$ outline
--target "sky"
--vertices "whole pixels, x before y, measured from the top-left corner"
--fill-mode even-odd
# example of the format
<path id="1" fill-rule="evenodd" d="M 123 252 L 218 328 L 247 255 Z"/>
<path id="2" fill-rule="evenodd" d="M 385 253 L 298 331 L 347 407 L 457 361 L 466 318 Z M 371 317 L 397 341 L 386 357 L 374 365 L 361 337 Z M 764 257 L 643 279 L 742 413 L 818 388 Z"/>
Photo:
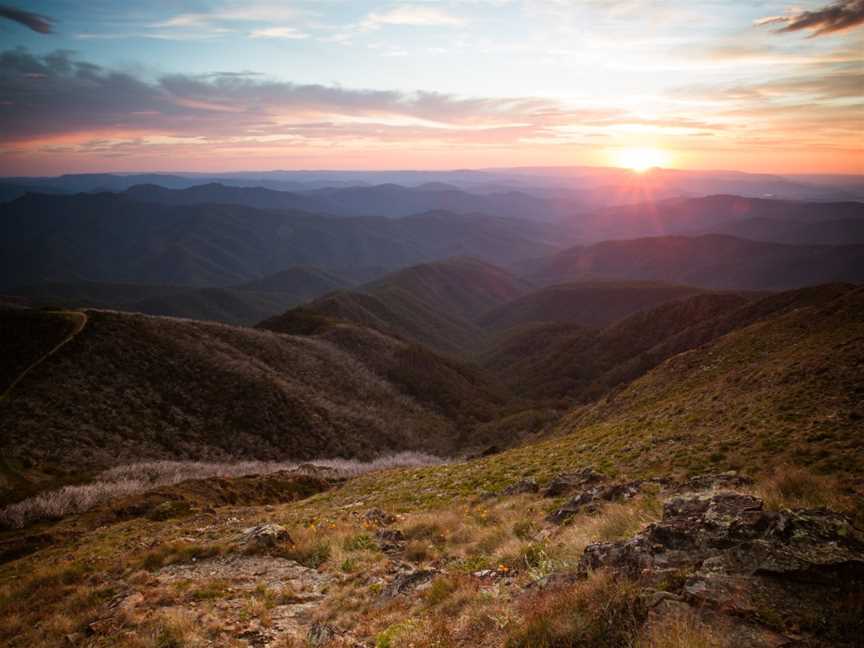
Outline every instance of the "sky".
<path id="1" fill-rule="evenodd" d="M 0 0 L 0 174 L 39 175 L 99 171 L 214 171 L 282 169 L 437 169 L 560 165 L 629 166 L 634 158 L 670 167 L 780 173 L 864 173 L 864 0 L 815 1 L 733 0 L 418 0 L 414 2 L 351 0 L 64 1 L 53 0 L 4 3 Z"/>

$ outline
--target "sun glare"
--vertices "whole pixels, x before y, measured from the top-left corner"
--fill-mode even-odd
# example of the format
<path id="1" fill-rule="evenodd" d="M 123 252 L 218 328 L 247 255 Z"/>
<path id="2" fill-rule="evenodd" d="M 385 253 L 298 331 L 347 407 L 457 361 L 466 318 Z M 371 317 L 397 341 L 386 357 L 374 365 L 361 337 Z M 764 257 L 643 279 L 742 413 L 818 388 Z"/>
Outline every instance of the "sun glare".
<path id="1" fill-rule="evenodd" d="M 645 172 L 649 169 L 666 165 L 669 158 L 668 154 L 662 150 L 650 148 L 630 148 L 617 151 L 613 154 L 616 166 L 629 169 L 639 173 Z"/>

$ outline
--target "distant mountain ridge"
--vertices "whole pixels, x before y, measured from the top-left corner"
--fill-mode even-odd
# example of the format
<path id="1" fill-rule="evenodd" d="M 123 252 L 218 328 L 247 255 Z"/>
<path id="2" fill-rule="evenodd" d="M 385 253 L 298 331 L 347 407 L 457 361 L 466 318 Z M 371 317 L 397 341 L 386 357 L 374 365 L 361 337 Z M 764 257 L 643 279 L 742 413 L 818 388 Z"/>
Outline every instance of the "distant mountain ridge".
<path id="1" fill-rule="evenodd" d="M 695 287 L 665 283 L 664 282 L 635 281 L 590 281 L 559 284 L 531 292 L 484 314 L 478 323 L 485 328 L 500 330 L 535 323 L 558 323 L 567 322 L 587 327 L 603 326 L 636 312 L 656 306 L 661 303 L 682 299 L 706 291 Z"/>
<path id="2" fill-rule="evenodd" d="M 551 253 L 576 238 L 569 228 L 491 216 L 430 212 L 402 219 L 376 218 L 327 218 L 301 211 L 256 209 L 240 205 L 200 204 L 177 206 L 138 202 L 117 194 L 80 194 L 73 196 L 29 195 L 0 206 L 0 289 L 43 282 L 86 281 L 224 287 L 242 283 L 298 265 L 310 265 L 337 272 L 374 266 L 393 269 L 464 253 L 499 265 Z"/>
<path id="3" fill-rule="evenodd" d="M 322 320 L 316 325 L 310 325 L 310 319 L 346 320 L 426 345 L 440 352 L 459 355 L 472 351 L 484 334 L 474 321 L 484 312 L 524 294 L 531 287 L 527 283 L 499 268 L 475 259 L 455 258 L 405 269 L 350 291 L 330 294 L 261 323 L 259 327 L 286 332 L 313 331 L 328 324 Z"/>
<path id="4" fill-rule="evenodd" d="M 250 325 L 295 305 L 335 290 L 347 288 L 354 284 L 331 273 L 308 267 L 292 267 L 278 273 L 242 284 L 223 288 L 194 288 L 179 286 L 87 282 L 67 283 L 45 283 L 17 287 L 12 290 L 16 295 L 27 297 L 34 305 L 72 307 L 105 308 L 156 315 L 180 317 L 242 325 Z"/>
<path id="5" fill-rule="evenodd" d="M 693 198 L 677 198 L 611 207 L 590 212 L 583 223 L 583 231 L 591 240 L 626 239 L 675 235 L 695 235 L 711 233 L 725 233 L 748 238 L 746 222 L 771 220 L 779 226 L 782 222 L 788 227 L 811 225 L 816 229 L 816 225 L 832 221 L 864 221 L 864 202 L 810 202 L 770 199 L 719 194 Z M 782 229 L 775 236 L 773 231 L 766 232 L 769 236 L 759 239 L 784 243 Z M 827 243 L 840 244 L 857 242 L 834 238 Z M 815 243 L 820 241 L 799 240 L 787 242 Z"/>
<path id="6" fill-rule="evenodd" d="M 864 245 L 826 246 L 812 245 L 800 246 L 754 241 L 723 235 L 712 234 L 699 236 L 673 236 L 607 241 L 587 246 L 578 246 L 552 256 L 519 265 L 518 272 L 535 283 L 542 285 L 589 279 L 633 279 L 671 281 L 718 289 L 780 290 L 837 281 L 864 282 Z"/>

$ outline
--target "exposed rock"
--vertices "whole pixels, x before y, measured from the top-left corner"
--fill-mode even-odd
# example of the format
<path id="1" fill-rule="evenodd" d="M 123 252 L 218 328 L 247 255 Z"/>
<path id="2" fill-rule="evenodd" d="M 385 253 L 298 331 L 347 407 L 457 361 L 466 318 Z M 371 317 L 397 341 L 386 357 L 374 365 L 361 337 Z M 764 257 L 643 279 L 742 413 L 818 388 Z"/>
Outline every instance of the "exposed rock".
<path id="1" fill-rule="evenodd" d="M 386 553 L 394 553 L 404 550 L 406 539 L 402 531 L 395 529 L 379 529 L 376 533 L 376 538 L 382 551 Z"/>
<path id="2" fill-rule="evenodd" d="M 539 490 L 539 486 L 537 482 L 534 478 L 526 478 L 508 486 L 501 491 L 501 495 L 506 496 L 510 496 L 529 493 L 537 493 Z"/>
<path id="3" fill-rule="evenodd" d="M 363 519 L 370 524 L 381 527 L 390 525 L 397 520 L 395 516 L 384 511 L 378 508 L 374 508 L 369 510 L 363 515 Z"/>
<path id="4" fill-rule="evenodd" d="M 474 578 L 487 579 L 495 578 L 498 574 L 497 570 L 487 569 L 476 571 L 471 574 Z"/>
<path id="5" fill-rule="evenodd" d="M 284 543 L 291 543 L 293 542 L 286 528 L 277 524 L 263 524 L 243 530 L 242 541 L 248 547 L 258 549 L 272 548 Z"/>
<path id="6" fill-rule="evenodd" d="M 228 585 L 223 595 L 211 601 L 207 608 L 193 607 L 195 615 L 202 614 L 212 622 L 224 627 L 231 638 L 243 638 L 247 645 L 270 646 L 286 645 L 286 639 L 290 638 L 298 645 L 303 645 L 316 620 L 315 613 L 319 608 L 333 577 L 325 572 L 303 566 L 291 560 L 267 555 L 249 555 L 230 553 L 190 563 L 177 563 L 166 566 L 154 573 L 161 587 L 173 589 L 179 584 L 192 582 L 204 583 L 217 579 Z M 269 625 L 263 626 L 257 618 L 249 619 L 248 602 L 263 587 L 273 594 L 273 607 L 268 609 Z M 167 606 L 164 611 L 176 609 L 190 610 L 188 604 L 181 601 L 177 607 Z M 239 642 L 217 641 L 214 645 L 238 645 Z M 108 636 L 116 636 L 118 627 L 107 628 Z"/>
<path id="7" fill-rule="evenodd" d="M 595 471 L 591 467 L 587 467 L 575 472 L 559 474 L 552 478 L 546 489 L 543 493 L 545 497 L 556 497 L 568 494 L 585 487 L 605 480 L 605 476 Z"/>
<path id="8" fill-rule="evenodd" d="M 584 490 L 548 516 L 547 521 L 557 524 L 562 524 L 574 515 L 585 510 L 590 511 L 596 510 L 596 504 L 600 502 L 617 501 L 630 499 L 640 492 L 642 482 L 638 481 L 624 483 L 602 484 Z"/>
<path id="9" fill-rule="evenodd" d="M 551 589 L 568 586 L 580 581 L 584 575 L 575 571 L 563 571 L 561 572 L 555 572 L 543 577 L 529 583 L 528 588 Z"/>
<path id="10" fill-rule="evenodd" d="M 437 574 L 438 570 L 417 570 L 399 574 L 381 591 L 380 598 L 384 600 L 388 600 L 416 589 L 432 580 Z"/>
<path id="11" fill-rule="evenodd" d="M 752 485 L 754 481 L 750 478 L 739 474 L 735 471 L 729 471 L 722 473 L 708 474 L 695 476 L 687 480 L 682 486 L 681 490 L 700 491 L 715 489 L 732 489 Z"/>
<path id="12" fill-rule="evenodd" d="M 306 640 L 307 645 L 314 647 L 325 646 L 339 636 L 338 631 L 332 626 L 328 624 L 319 622 L 312 625 L 307 635 Z"/>
<path id="13" fill-rule="evenodd" d="M 583 572 L 603 567 L 613 568 L 660 590 L 671 590 L 697 608 L 731 614 L 747 623 L 771 627 L 755 645 L 777 645 L 771 635 L 795 628 L 831 639 L 829 644 L 813 643 L 805 645 L 849 645 L 864 628 L 864 535 L 844 516 L 824 509 L 775 512 L 764 511 L 760 498 L 731 492 L 677 496 L 665 503 L 662 521 L 651 525 L 627 542 L 593 544 L 586 548 L 579 566 Z"/>

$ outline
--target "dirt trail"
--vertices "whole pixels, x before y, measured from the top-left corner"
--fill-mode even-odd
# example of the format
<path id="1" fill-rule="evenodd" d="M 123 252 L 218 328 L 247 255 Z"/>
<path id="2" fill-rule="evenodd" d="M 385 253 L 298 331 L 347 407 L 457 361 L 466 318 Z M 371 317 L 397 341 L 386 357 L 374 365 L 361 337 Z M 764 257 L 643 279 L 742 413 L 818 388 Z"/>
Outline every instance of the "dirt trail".
<path id="1" fill-rule="evenodd" d="M 59 314 L 69 319 L 73 320 L 73 328 L 67 336 L 51 349 L 23 370 L 0 397 L 0 402 L 8 398 L 17 385 L 33 370 L 56 353 L 63 347 L 77 336 L 84 328 L 88 321 L 88 317 L 86 313 L 79 311 L 65 311 Z"/>

